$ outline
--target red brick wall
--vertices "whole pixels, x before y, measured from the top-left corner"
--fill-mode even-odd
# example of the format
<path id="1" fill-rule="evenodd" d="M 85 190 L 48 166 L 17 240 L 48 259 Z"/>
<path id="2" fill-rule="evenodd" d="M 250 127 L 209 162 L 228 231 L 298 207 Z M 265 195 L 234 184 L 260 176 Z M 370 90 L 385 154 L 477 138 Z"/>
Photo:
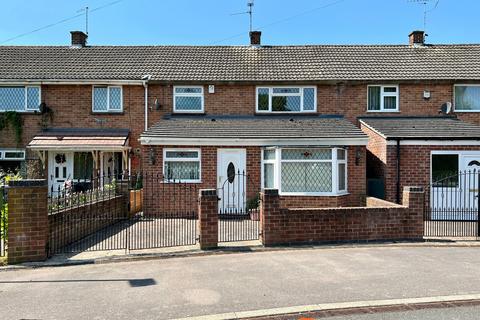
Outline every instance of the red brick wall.
<path id="1" fill-rule="evenodd" d="M 261 196 L 261 219 L 262 241 L 265 246 L 284 244 L 308 243 L 323 242 L 341 242 L 410 239 L 417 240 L 423 238 L 423 191 L 406 190 L 404 194 L 404 206 L 373 200 L 367 201 L 372 207 L 326 208 L 287 208 L 282 206 L 278 194 L 274 194 L 276 190 L 266 190 Z"/>
<path id="2" fill-rule="evenodd" d="M 192 202 L 197 198 L 193 195 L 200 189 L 208 189 L 217 188 L 217 150 L 223 148 L 243 148 L 241 147 L 227 147 L 201 146 L 201 167 L 202 183 L 194 183 L 180 184 L 185 189 L 176 188 L 177 200 L 180 195 L 184 202 L 180 205 L 178 200 L 175 208 L 167 204 L 171 202 L 159 201 L 156 196 L 171 196 L 175 185 L 169 188 L 168 184 L 160 184 L 157 179 L 161 179 L 163 168 L 163 146 L 143 146 L 144 160 L 143 166 L 147 177 L 144 181 L 144 205 L 147 212 L 165 212 L 169 210 L 173 212 L 184 212 L 196 205 Z M 348 182 L 348 194 L 344 196 L 321 197 L 309 196 L 281 196 L 282 202 L 299 207 L 359 206 L 365 204 L 366 188 L 366 175 L 365 171 L 366 159 L 366 148 L 361 146 L 355 147 L 348 148 L 348 162 L 347 166 Z M 246 171 L 248 176 L 247 189 L 247 199 L 253 198 L 261 189 L 261 147 L 244 147 L 247 151 L 247 160 Z M 154 149 L 155 164 L 151 166 L 149 158 L 150 148 Z M 200 148 L 193 146 L 168 146 L 168 148 Z M 357 163 L 357 149 L 360 153 Z"/>
<path id="3" fill-rule="evenodd" d="M 9 264 L 38 261 L 42 261 L 46 259 L 46 251 L 48 238 L 47 201 L 48 188 L 45 180 L 36 181 L 25 180 L 21 181 L 12 181 L 8 189 L 8 206 L 9 210 L 8 217 L 8 251 L 7 255 Z"/>

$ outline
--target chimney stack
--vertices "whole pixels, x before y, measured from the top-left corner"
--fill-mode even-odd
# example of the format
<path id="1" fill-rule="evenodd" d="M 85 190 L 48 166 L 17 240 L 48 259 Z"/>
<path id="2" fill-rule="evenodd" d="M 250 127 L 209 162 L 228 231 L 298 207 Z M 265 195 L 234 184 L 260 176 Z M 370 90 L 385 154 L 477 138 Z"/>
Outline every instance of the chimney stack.
<path id="1" fill-rule="evenodd" d="M 81 31 L 71 31 L 71 46 L 74 47 L 85 47 L 87 42 L 88 35 Z"/>
<path id="2" fill-rule="evenodd" d="M 409 42 L 410 46 L 421 46 L 425 44 L 425 32 L 423 31 L 414 31 L 409 34 Z"/>
<path id="3" fill-rule="evenodd" d="M 250 45 L 255 46 L 260 46 L 261 44 L 261 31 L 251 31 L 250 34 Z"/>

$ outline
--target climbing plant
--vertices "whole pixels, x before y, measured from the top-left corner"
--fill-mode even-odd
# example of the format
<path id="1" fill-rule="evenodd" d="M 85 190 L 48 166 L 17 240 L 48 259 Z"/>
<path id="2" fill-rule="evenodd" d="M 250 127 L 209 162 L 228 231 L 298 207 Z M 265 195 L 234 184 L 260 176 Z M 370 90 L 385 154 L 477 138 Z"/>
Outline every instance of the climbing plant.
<path id="1" fill-rule="evenodd" d="M 18 145 L 21 141 L 22 135 L 22 126 L 23 124 L 21 116 L 18 112 L 14 111 L 6 111 L 8 112 L 0 113 L 0 131 L 11 126 L 13 128 L 15 135 L 15 140 Z"/>

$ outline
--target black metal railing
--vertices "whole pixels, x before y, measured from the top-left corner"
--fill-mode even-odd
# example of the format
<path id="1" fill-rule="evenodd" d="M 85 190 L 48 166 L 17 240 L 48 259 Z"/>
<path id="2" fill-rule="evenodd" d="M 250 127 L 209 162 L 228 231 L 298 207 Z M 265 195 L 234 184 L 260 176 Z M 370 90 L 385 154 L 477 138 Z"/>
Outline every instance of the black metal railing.
<path id="1" fill-rule="evenodd" d="M 442 178 L 432 182 L 426 190 L 425 196 L 426 200 L 424 217 L 425 225 L 425 237 L 431 237 L 473 238 L 478 238 L 480 234 L 479 214 L 480 210 L 480 171 L 476 170 L 459 172 Z"/>
<path id="2" fill-rule="evenodd" d="M 219 242 L 226 242 L 255 240 L 259 239 L 260 231 L 260 225 L 259 192 L 258 188 L 244 172 L 237 171 L 229 174 L 227 178 L 221 185 L 217 192 L 219 197 L 218 212 L 219 210 Z"/>
<path id="3" fill-rule="evenodd" d="M 117 174 L 93 177 L 80 181 L 69 181 L 64 185 L 50 190 L 49 201 L 49 223 L 50 233 L 49 250 L 50 254 L 72 252 L 103 250 L 132 250 L 196 244 L 196 229 L 198 188 L 196 184 L 191 184 L 173 180 L 167 180 L 162 176 L 155 173 L 142 172 L 133 175 Z M 79 191 L 73 187 L 82 182 L 83 189 Z"/>
<path id="4" fill-rule="evenodd" d="M 5 185 L 5 181 L 0 180 L 0 257 L 5 257 L 7 252 L 8 228 L 8 213 L 7 188 Z"/>

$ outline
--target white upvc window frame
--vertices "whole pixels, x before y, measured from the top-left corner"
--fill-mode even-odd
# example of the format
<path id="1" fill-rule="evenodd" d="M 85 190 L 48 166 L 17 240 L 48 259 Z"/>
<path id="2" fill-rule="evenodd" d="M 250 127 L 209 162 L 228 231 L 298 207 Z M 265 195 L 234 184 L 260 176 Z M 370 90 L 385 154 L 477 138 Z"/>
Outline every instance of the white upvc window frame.
<path id="1" fill-rule="evenodd" d="M 266 113 L 283 114 L 296 113 L 294 114 L 301 113 L 317 113 L 317 86 L 312 86 L 284 85 L 282 86 L 257 86 L 255 90 L 256 113 Z M 300 95 L 300 111 L 272 111 L 272 96 L 297 96 Z M 314 109 L 310 110 L 304 110 L 304 89 L 314 89 Z M 268 110 L 259 110 L 259 89 L 268 89 L 269 95 Z M 277 88 L 282 89 L 288 88 L 292 88 L 299 89 L 300 93 L 299 94 L 295 93 L 284 93 L 280 94 L 272 92 L 274 91 L 272 90 Z"/>
<path id="2" fill-rule="evenodd" d="M 265 181 L 264 164 L 269 163 L 274 163 L 274 188 L 279 190 L 279 195 L 288 196 L 341 196 L 349 194 L 348 189 L 348 152 L 347 148 L 335 147 L 272 147 L 268 148 L 262 148 L 261 165 L 261 186 L 264 190 Z M 321 162 L 332 163 L 332 192 L 286 192 L 282 191 L 281 178 L 281 173 L 282 162 Z M 332 150 L 332 159 L 324 160 L 311 159 L 307 160 L 303 159 L 293 160 L 282 160 L 281 157 L 282 150 L 286 149 L 328 149 Z M 340 163 L 345 164 L 345 190 L 339 190 L 338 177 L 338 166 Z M 263 151 L 267 149 L 271 149 L 275 149 L 275 160 L 265 160 Z M 338 150 L 340 149 L 345 151 L 345 160 L 338 160 Z"/>
<path id="3" fill-rule="evenodd" d="M 205 91 L 203 86 L 195 85 L 182 85 L 178 86 L 174 86 L 173 89 L 173 112 L 176 113 L 204 113 L 204 97 Z M 176 105 L 176 97 L 200 97 L 201 99 L 201 110 L 177 110 Z M 201 93 L 176 93 L 176 88 L 190 88 L 201 89 Z"/>
<path id="4" fill-rule="evenodd" d="M 92 113 L 122 113 L 124 109 L 123 102 L 123 86 L 119 85 L 93 85 L 92 88 Z M 95 110 L 95 88 L 107 88 L 107 110 Z M 119 109 L 111 109 L 110 104 L 110 89 L 113 88 L 119 88 L 120 90 L 120 104 L 121 108 Z"/>
<path id="5" fill-rule="evenodd" d="M 1 110 L 0 108 L 0 113 L 8 112 L 13 111 L 21 113 L 36 112 L 40 111 L 40 106 L 42 99 L 42 90 L 41 85 L 35 85 L 29 84 L 31 85 L 21 84 L 8 84 L 4 85 L 0 85 L 0 89 L 2 87 L 12 88 L 13 87 L 23 87 L 24 89 L 24 108 L 21 110 Z M 28 88 L 38 88 L 38 100 L 39 102 L 37 107 L 35 108 L 28 108 L 28 102 L 27 104 L 28 98 Z"/>
<path id="6" fill-rule="evenodd" d="M 456 97 L 455 88 L 458 87 L 467 86 L 476 87 L 480 87 L 480 84 L 454 84 L 453 89 L 453 110 L 454 112 L 465 113 L 476 113 L 480 112 L 480 108 L 479 110 L 458 110 L 456 106 Z"/>
<path id="7" fill-rule="evenodd" d="M 370 84 L 372 85 L 367 85 L 367 112 L 373 112 L 371 113 L 380 112 L 399 112 L 400 110 L 400 88 L 398 84 L 390 84 L 392 85 L 384 84 Z M 369 88 L 371 87 L 380 87 L 380 110 L 370 110 L 369 108 L 370 104 L 369 93 Z M 384 98 L 387 97 L 395 97 L 396 99 L 396 109 L 385 109 L 384 106 Z M 387 87 L 393 87 L 397 88 L 395 93 L 388 92 L 384 92 L 384 88 L 386 88 Z"/>
<path id="8" fill-rule="evenodd" d="M 26 158 L 26 153 L 25 149 L 0 149 L 0 161 L 24 161 Z M 5 154 L 10 152 L 17 153 L 23 153 L 23 157 L 7 158 L 6 158 Z"/>
<path id="9" fill-rule="evenodd" d="M 170 161 L 185 162 L 199 162 L 199 179 L 192 179 L 174 180 L 176 181 L 186 183 L 202 183 L 202 165 L 201 148 L 163 148 L 163 157 L 162 170 L 165 183 L 166 182 L 174 181 L 169 179 L 168 178 L 165 169 L 165 163 Z M 169 157 L 167 161 L 166 154 L 168 152 L 197 152 L 198 155 L 197 158 L 170 158 Z"/>

